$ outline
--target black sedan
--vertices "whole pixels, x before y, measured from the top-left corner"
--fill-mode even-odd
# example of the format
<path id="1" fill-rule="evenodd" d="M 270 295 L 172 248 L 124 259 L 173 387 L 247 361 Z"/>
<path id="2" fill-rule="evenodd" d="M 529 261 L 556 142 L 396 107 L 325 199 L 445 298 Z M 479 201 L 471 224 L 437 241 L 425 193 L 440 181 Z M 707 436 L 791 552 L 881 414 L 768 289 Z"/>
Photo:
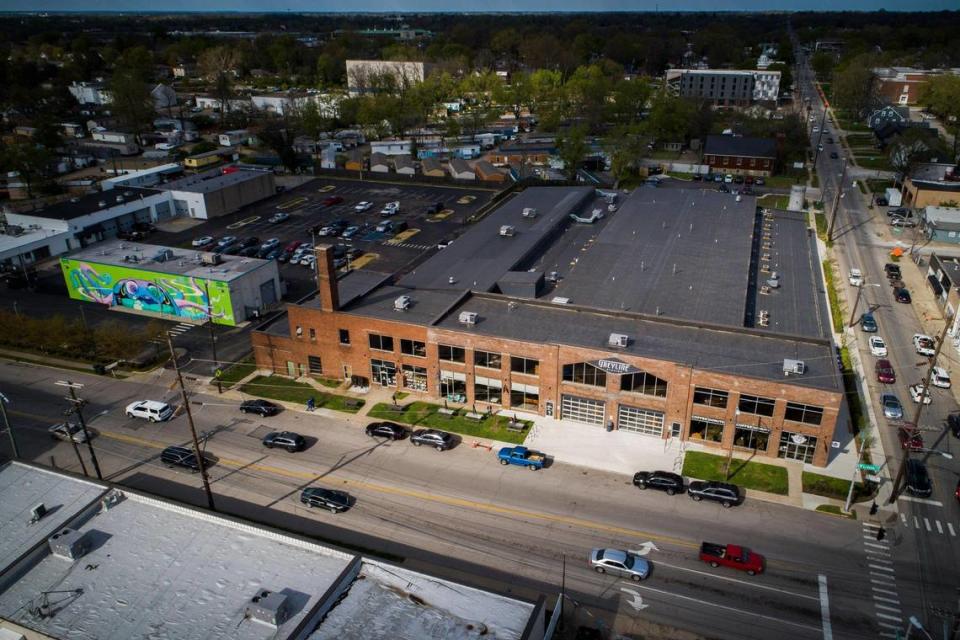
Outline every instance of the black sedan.
<path id="1" fill-rule="evenodd" d="M 407 430 L 403 427 L 397 424 L 389 422 L 375 422 L 366 426 L 365 431 L 366 435 L 372 437 L 382 437 L 397 440 L 403 439 L 407 434 Z"/>
<path id="2" fill-rule="evenodd" d="M 329 510 L 333 513 L 338 513 L 347 510 L 351 505 L 351 498 L 346 492 L 316 487 L 308 487 L 303 490 L 300 497 L 301 502 L 311 508 L 317 507 Z"/>
<path id="3" fill-rule="evenodd" d="M 894 295 L 897 302 L 907 304 L 911 303 L 911 297 L 909 291 L 905 288 L 902 287 L 894 289 Z"/>
<path id="4" fill-rule="evenodd" d="M 682 492 L 684 488 L 684 482 L 682 476 L 671 472 L 662 471 L 646 472 L 641 471 L 635 474 L 633 480 L 633 484 L 640 489 L 644 490 L 648 488 L 660 490 L 665 492 L 671 496 Z"/>
<path id="5" fill-rule="evenodd" d="M 244 413 L 253 413 L 265 417 L 273 416 L 279 413 L 281 408 L 279 405 L 262 399 L 244 401 L 240 406 L 240 411 Z"/>
<path id="6" fill-rule="evenodd" d="M 281 432 L 272 432 L 268 434 L 263 438 L 262 443 L 266 448 L 283 448 L 292 453 L 304 450 L 306 443 L 305 438 L 301 435 L 293 432 L 283 431 Z"/>

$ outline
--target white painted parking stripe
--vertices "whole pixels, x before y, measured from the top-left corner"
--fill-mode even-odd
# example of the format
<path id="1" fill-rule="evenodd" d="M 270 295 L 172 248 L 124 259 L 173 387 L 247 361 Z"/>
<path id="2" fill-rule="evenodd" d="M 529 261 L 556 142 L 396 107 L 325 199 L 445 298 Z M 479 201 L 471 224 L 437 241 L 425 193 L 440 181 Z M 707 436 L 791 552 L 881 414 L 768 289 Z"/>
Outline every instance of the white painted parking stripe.
<path id="1" fill-rule="evenodd" d="M 942 526 L 939 520 L 936 520 L 935 523 L 939 534 L 943 534 L 944 531 Z"/>
<path id="2" fill-rule="evenodd" d="M 896 613 L 900 613 L 900 607 L 892 607 L 888 605 L 883 605 L 875 603 L 875 608 Z"/>
<path id="3" fill-rule="evenodd" d="M 929 520 L 925 517 L 924 516 L 923 521 L 927 531 L 931 533 L 932 529 Z"/>
<path id="4" fill-rule="evenodd" d="M 868 566 L 873 569 L 890 572 L 894 572 L 894 568 L 870 563 Z M 875 573 L 871 571 L 871 574 Z"/>
<path id="5" fill-rule="evenodd" d="M 955 537 L 956 535 L 955 531 L 951 523 L 948 522 L 947 525 L 950 535 Z"/>
<path id="6" fill-rule="evenodd" d="M 877 612 L 875 615 L 878 617 L 899 622 L 902 620 L 902 616 L 896 616 L 888 614 Z"/>
<path id="7" fill-rule="evenodd" d="M 821 608 L 821 620 L 824 640 L 832 640 L 832 629 L 829 612 L 829 602 L 826 576 L 821 574 L 818 577 Z"/>

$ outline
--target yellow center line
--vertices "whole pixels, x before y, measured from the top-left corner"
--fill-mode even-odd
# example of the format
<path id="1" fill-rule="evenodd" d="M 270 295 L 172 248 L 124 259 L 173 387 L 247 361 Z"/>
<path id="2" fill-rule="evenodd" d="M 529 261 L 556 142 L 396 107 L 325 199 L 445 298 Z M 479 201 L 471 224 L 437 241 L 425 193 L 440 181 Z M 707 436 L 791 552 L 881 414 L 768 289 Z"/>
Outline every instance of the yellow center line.
<path id="1" fill-rule="evenodd" d="M 323 476 L 324 481 L 341 483 L 360 489 L 367 489 L 375 492 L 425 500 L 437 503 L 474 510 L 579 527 L 630 537 L 669 543 L 677 546 L 689 548 L 699 548 L 699 544 L 673 537 L 605 524 L 579 518 L 532 511 L 471 500 L 446 496 L 409 489 L 387 486 L 360 480 L 354 480 L 332 475 Z M 245 468 L 297 479 L 310 480 L 318 478 L 318 474 L 280 468 L 269 465 L 257 464 L 226 458 L 219 458 L 219 464 L 236 468 Z M 158 449 L 166 448 L 167 444 L 111 432 L 101 431 L 101 436 L 133 444 L 137 444 Z"/>

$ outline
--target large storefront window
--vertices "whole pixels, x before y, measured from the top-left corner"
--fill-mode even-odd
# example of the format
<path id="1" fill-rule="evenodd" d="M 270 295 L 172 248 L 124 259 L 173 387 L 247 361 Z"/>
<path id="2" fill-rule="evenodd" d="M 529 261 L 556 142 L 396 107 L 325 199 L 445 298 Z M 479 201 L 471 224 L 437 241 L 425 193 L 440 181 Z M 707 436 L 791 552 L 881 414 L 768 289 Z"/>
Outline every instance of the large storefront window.
<path id="1" fill-rule="evenodd" d="M 621 377 L 621 390 L 627 391 L 660 397 L 666 397 L 667 393 L 667 382 L 651 374 L 644 372 L 637 372 L 639 373 L 626 374 Z"/>
<path id="2" fill-rule="evenodd" d="M 659 437 L 662 437 L 664 422 L 664 415 L 662 412 L 623 405 L 620 405 L 618 415 L 618 429 Z"/>
<path id="3" fill-rule="evenodd" d="M 693 403 L 708 406 L 719 408 L 726 408 L 728 400 L 728 392 L 724 391 L 707 388 L 696 387 L 693 396 Z"/>
<path id="4" fill-rule="evenodd" d="M 708 442 L 721 442 L 723 438 L 723 434 L 725 422 L 708 418 L 693 416 L 690 421 L 689 438 L 692 440 L 702 440 Z"/>
<path id="5" fill-rule="evenodd" d="M 823 408 L 821 407 L 797 403 L 787 402 L 784 419 L 788 420 L 813 425 L 820 425 L 823 417 Z"/>
<path id="6" fill-rule="evenodd" d="M 562 377 L 563 381 L 602 387 L 606 387 L 606 373 L 602 370 L 588 363 L 577 363 L 563 365 Z"/>
<path id="7" fill-rule="evenodd" d="M 487 402 L 495 404 L 500 404 L 502 399 L 502 384 L 501 380 L 497 379 L 475 376 L 474 381 L 474 400 L 478 402 Z"/>
<path id="8" fill-rule="evenodd" d="M 513 382 L 511 384 L 510 407 L 530 411 L 539 411 L 539 387 L 533 385 L 529 385 Z"/>
<path id="9" fill-rule="evenodd" d="M 375 359 L 371 359 L 371 368 L 372 378 L 375 383 L 384 386 L 395 386 L 397 382 L 396 379 L 396 364 L 392 362 Z"/>
<path id="10" fill-rule="evenodd" d="M 780 445 L 778 451 L 778 457 L 788 459 L 799 460 L 805 463 L 812 463 L 817 444 L 817 438 L 797 433 L 793 433 L 785 431 L 781 433 Z"/>
<path id="11" fill-rule="evenodd" d="M 427 368 L 419 367 L 408 365 L 402 365 L 402 377 L 403 387 L 409 389 L 423 392 L 427 391 Z"/>
<path id="12" fill-rule="evenodd" d="M 749 425 L 737 424 L 735 428 L 734 447 L 760 451 L 767 451 L 768 443 L 770 433 L 769 429 Z"/>
<path id="13" fill-rule="evenodd" d="M 741 394 L 739 399 L 738 408 L 740 412 L 770 417 L 774 416 L 775 400 L 773 399 L 743 394 Z"/>
<path id="14" fill-rule="evenodd" d="M 451 402 L 464 403 L 467 401 L 466 374 L 461 372 L 444 371 L 440 370 L 440 389 L 441 397 Z"/>

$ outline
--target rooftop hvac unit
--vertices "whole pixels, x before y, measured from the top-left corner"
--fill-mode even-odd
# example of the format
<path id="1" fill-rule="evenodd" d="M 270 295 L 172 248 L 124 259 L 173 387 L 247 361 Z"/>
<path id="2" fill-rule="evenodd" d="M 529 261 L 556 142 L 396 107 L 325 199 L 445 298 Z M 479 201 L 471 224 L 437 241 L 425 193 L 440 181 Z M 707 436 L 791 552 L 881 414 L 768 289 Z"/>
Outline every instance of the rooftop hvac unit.
<path id="1" fill-rule="evenodd" d="M 40 503 L 31 509 L 31 518 L 30 523 L 32 524 L 37 522 L 41 520 L 47 513 L 47 509 L 44 503 Z"/>
<path id="2" fill-rule="evenodd" d="M 510 237 L 515 234 L 515 230 L 513 226 L 509 225 L 502 225 L 499 231 L 499 235 L 505 237 Z"/>
<path id="3" fill-rule="evenodd" d="M 625 334 L 611 333 L 608 340 L 608 345 L 612 347 L 623 348 L 627 347 L 629 342 L 629 336 Z"/>
<path id="4" fill-rule="evenodd" d="M 64 528 L 53 534 L 48 540 L 48 543 L 52 553 L 56 556 L 70 560 L 76 560 L 83 556 L 87 550 L 87 544 L 84 533 L 70 528 Z"/>
<path id="5" fill-rule="evenodd" d="M 205 265 L 209 265 L 213 266 L 221 264 L 223 261 L 222 255 L 218 253 L 206 252 L 200 253 L 200 259 L 201 263 Z"/>
<path id="6" fill-rule="evenodd" d="M 409 309 L 412 300 L 411 300 L 410 296 L 404 295 L 395 299 L 394 304 L 394 310 L 399 311 L 405 311 Z"/>
<path id="7" fill-rule="evenodd" d="M 784 359 L 783 364 L 783 371 L 785 376 L 796 375 L 803 375 L 805 371 L 805 364 L 802 360 Z"/>
<path id="8" fill-rule="evenodd" d="M 464 311 L 459 314 L 458 319 L 461 324 L 470 325 L 475 325 L 478 318 L 478 314 L 474 312 Z"/>
<path id="9" fill-rule="evenodd" d="M 568 304 L 570 303 L 570 299 L 566 297 L 558 296 L 556 296 L 552 298 L 551 302 L 555 304 Z"/>
<path id="10" fill-rule="evenodd" d="M 537 215 L 537 209 L 530 207 L 525 207 L 522 212 L 522 216 L 525 218 L 535 218 Z"/>
<path id="11" fill-rule="evenodd" d="M 254 621 L 275 627 L 280 626 L 289 618 L 288 599 L 285 594 L 261 590 L 251 600 L 246 609 L 245 615 Z"/>

